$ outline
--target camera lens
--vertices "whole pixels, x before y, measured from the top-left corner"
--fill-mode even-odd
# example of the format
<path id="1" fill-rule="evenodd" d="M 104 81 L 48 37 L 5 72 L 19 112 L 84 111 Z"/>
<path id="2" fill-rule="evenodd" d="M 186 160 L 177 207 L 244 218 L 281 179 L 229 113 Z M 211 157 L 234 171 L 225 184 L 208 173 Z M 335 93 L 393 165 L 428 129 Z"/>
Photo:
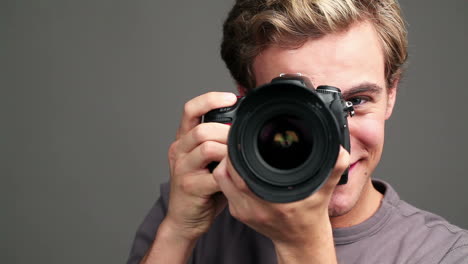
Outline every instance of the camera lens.
<path id="1" fill-rule="evenodd" d="M 336 120 L 327 100 L 333 96 L 324 93 L 323 100 L 320 94 L 298 82 L 286 79 L 280 79 L 253 89 L 240 103 L 236 113 L 235 120 L 230 129 L 228 139 L 228 154 L 233 166 L 255 194 L 264 199 L 273 202 L 290 202 L 305 198 L 321 187 L 328 177 L 337 159 L 340 145 L 340 131 Z"/>
<path id="2" fill-rule="evenodd" d="M 258 135 L 257 144 L 258 150 L 261 157 L 267 164 L 274 168 L 281 170 L 289 170 L 297 168 L 307 160 L 312 150 L 313 146 L 312 132 L 304 125 L 304 121 L 297 117 L 289 115 L 280 115 L 268 120 L 262 127 Z"/>

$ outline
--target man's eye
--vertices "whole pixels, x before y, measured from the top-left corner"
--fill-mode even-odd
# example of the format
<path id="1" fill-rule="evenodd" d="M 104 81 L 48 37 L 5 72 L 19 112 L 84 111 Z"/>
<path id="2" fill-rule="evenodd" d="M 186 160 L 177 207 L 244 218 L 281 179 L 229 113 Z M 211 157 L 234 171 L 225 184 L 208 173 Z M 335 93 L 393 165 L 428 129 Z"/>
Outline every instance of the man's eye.
<path id="1" fill-rule="evenodd" d="M 355 106 L 363 104 L 367 102 L 368 100 L 367 98 L 361 97 L 354 97 L 347 100 L 349 101 Z"/>

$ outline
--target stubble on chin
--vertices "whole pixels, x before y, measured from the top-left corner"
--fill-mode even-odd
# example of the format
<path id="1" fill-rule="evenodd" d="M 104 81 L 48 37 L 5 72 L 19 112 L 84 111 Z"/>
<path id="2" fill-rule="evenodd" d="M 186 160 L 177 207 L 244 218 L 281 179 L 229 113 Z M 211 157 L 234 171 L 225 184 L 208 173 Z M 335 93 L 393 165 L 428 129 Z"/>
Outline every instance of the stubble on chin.
<path id="1" fill-rule="evenodd" d="M 334 217 L 339 217 L 345 215 L 351 211 L 352 210 L 352 206 L 345 207 L 343 206 L 339 206 L 330 203 L 328 209 L 329 217 L 333 218 Z"/>
<path id="2" fill-rule="evenodd" d="M 361 189 L 358 194 L 355 198 L 353 194 L 349 192 L 348 186 L 345 185 L 341 186 L 337 186 L 331 198 L 328 208 L 329 217 L 339 217 L 347 214 L 357 205 L 357 201 L 362 191 Z"/>
<path id="3" fill-rule="evenodd" d="M 358 204 L 360 200 L 364 198 L 363 196 L 368 188 L 372 186 L 370 177 L 365 179 L 365 182 L 361 184 L 351 183 L 344 185 L 340 185 L 336 187 L 332 196 L 328 207 L 329 217 L 340 217 L 345 215 L 351 212 Z"/>

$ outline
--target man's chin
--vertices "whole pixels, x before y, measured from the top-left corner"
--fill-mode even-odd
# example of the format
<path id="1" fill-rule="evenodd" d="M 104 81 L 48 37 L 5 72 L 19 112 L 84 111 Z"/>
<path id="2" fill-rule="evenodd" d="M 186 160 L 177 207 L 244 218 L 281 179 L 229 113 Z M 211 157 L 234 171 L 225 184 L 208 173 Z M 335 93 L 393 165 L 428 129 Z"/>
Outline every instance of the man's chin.
<path id="1" fill-rule="evenodd" d="M 328 210 L 330 218 L 331 217 L 337 217 L 345 215 L 351 211 L 355 203 L 346 194 L 345 188 L 340 188 L 340 186 L 339 185 L 333 194 L 329 204 Z"/>
<path id="2" fill-rule="evenodd" d="M 343 216 L 350 212 L 352 208 L 353 207 L 345 207 L 333 206 L 329 206 L 328 213 L 329 211 L 329 217 L 338 217 Z"/>

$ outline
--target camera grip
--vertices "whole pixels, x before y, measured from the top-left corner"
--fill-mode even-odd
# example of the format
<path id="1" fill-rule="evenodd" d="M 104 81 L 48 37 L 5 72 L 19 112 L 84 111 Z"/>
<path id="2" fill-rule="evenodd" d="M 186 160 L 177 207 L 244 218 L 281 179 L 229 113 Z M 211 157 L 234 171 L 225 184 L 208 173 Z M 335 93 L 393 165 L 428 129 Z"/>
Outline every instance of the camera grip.
<path id="1" fill-rule="evenodd" d="M 242 101 L 243 97 L 237 96 L 238 100 L 233 106 L 226 107 L 214 109 L 208 112 L 204 115 L 202 116 L 201 121 L 202 123 L 206 123 L 211 122 L 220 123 L 230 125 L 234 122 L 236 116 L 237 108 L 238 107 L 240 102 Z M 219 163 L 220 162 L 212 162 L 208 164 L 206 168 L 212 173 Z"/>

